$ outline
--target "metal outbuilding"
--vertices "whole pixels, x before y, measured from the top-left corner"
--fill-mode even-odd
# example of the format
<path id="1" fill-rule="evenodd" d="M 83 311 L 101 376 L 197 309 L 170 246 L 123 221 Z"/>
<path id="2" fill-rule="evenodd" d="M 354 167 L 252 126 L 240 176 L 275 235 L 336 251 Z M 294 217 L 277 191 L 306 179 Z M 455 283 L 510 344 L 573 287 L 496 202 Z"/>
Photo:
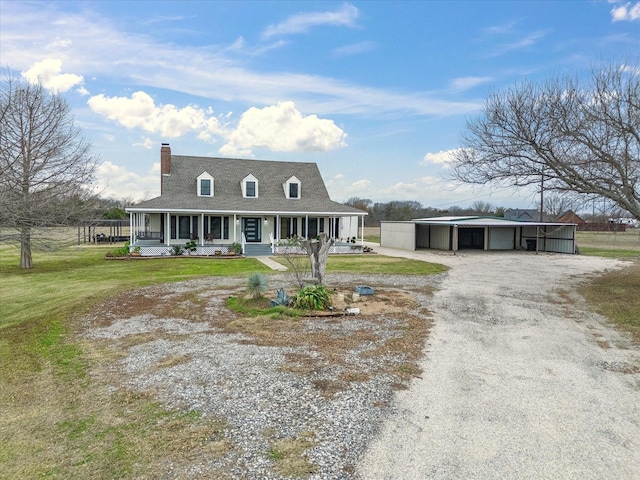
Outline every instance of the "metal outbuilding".
<path id="1" fill-rule="evenodd" d="M 487 250 L 523 250 L 572 254 L 576 252 L 576 224 L 544 222 L 527 222 L 494 217 L 471 216 L 467 217 L 450 216 L 426 218 L 397 222 L 388 221 L 381 222 L 380 235 L 380 246 L 406 250 L 433 249 L 455 251 L 468 249 Z"/>

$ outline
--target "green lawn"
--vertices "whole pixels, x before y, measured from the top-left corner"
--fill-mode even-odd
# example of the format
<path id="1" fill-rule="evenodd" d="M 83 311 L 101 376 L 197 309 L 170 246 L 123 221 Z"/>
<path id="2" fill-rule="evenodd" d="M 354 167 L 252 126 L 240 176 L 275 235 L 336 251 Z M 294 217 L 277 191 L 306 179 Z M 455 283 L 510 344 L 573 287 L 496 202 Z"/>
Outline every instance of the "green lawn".
<path id="1" fill-rule="evenodd" d="M 577 231 L 577 243 L 581 254 L 585 255 L 598 256 L 613 258 L 640 258 L 640 229 L 630 229 L 625 232 L 595 232 Z"/>
<path id="2" fill-rule="evenodd" d="M 134 260 L 106 260 L 104 255 L 115 247 L 68 247 L 50 252 L 35 253 L 33 257 L 33 269 L 25 270 L 19 269 L 19 252 L 15 247 L 4 245 L 0 247 L 0 290 L 2 297 L 0 308 L 0 329 L 30 321 L 56 318 L 60 319 L 81 311 L 109 295 L 131 288 L 157 283 L 170 282 L 205 276 L 230 276 L 247 274 L 253 272 L 270 272 L 268 268 L 255 259 L 248 258 L 228 259 L 206 259 L 182 257 Z"/>

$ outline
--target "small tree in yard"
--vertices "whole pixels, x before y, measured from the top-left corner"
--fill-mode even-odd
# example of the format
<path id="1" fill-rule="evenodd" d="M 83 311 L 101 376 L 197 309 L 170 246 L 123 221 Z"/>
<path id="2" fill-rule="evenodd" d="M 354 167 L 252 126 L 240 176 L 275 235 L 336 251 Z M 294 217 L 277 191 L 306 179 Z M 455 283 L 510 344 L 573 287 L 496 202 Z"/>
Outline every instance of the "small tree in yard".
<path id="1" fill-rule="evenodd" d="M 292 273 L 299 288 L 303 288 L 305 285 L 305 280 L 308 276 L 311 270 L 310 266 L 309 259 L 306 255 L 301 255 L 297 252 L 302 248 L 300 240 L 296 237 L 292 237 L 280 242 L 280 246 L 284 246 L 282 257 L 285 261 L 290 272 Z"/>
<path id="2" fill-rule="evenodd" d="M 48 93 L 41 84 L 31 84 L 7 74 L 3 74 L 0 94 L 0 217 L 3 227 L 14 228 L 21 247 L 20 268 L 32 268 L 32 231 L 43 226 L 64 226 L 72 224 L 94 210 L 95 196 L 87 189 L 94 177 L 96 160 L 90 153 L 90 146 L 82 137 L 79 129 L 70 114 L 70 107 L 60 95 Z"/>

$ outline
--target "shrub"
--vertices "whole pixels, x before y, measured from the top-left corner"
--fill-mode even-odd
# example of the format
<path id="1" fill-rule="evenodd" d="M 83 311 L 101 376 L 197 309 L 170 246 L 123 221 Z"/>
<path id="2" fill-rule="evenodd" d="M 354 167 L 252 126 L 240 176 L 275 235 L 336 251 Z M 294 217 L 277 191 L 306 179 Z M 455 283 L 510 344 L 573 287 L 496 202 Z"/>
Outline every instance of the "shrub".
<path id="1" fill-rule="evenodd" d="M 179 245 L 173 245 L 170 252 L 170 255 L 177 256 L 178 256 L 182 255 L 183 251 L 183 248 Z"/>
<path id="2" fill-rule="evenodd" d="M 255 299 L 259 298 L 266 292 L 268 288 L 268 284 L 267 277 L 262 273 L 253 273 L 248 277 L 247 284 L 247 290 L 250 295 Z"/>
<path id="3" fill-rule="evenodd" d="M 324 310 L 331 306 L 331 293 L 322 285 L 312 285 L 303 288 L 296 294 L 292 302 L 292 307 L 297 308 L 311 310 Z"/>
<path id="4" fill-rule="evenodd" d="M 189 252 L 189 254 L 196 252 L 197 248 L 197 246 L 196 242 L 192 240 L 193 241 L 186 242 L 185 247 L 185 251 Z"/>
<path id="5" fill-rule="evenodd" d="M 291 302 L 290 298 L 286 293 L 283 288 L 281 288 L 277 291 L 277 295 L 275 299 L 271 300 L 270 305 L 270 307 L 279 306 L 289 306 Z"/>
<path id="6" fill-rule="evenodd" d="M 233 242 L 235 243 L 231 244 L 230 249 L 235 252 L 236 255 L 241 255 L 242 253 L 242 247 L 241 243 L 237 242 Z"/>
<path id="7" fill-rule="evenodd" d="M 124 246 L 118 248 L 107 254 L 108 257 L 124 257 L 129 255 L 130 253 L 130 248 L 129 250 L 130 243 L 127 241 Z"/>

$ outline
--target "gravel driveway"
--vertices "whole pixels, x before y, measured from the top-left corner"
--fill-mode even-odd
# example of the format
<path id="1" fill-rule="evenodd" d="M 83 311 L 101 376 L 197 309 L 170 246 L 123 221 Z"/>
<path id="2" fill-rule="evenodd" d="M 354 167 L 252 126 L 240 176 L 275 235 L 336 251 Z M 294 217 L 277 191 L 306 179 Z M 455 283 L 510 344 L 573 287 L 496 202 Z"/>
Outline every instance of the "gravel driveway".
<path id="1" fill-rule="evenodd" d="M 362 479 L 640 479 L 640 350 L 601 319 L 588 311 L 570 288 L 594 272 L 623 266 L 624 262 L 594 257 L 516 252 L 466 252 L 456 256 L 415 253 L 410 255 L 453 267 L 433 299 L 434 325 L 422 365 L 424 375 L 413 382 L 409 390 L 396 393 L 391 412 L 356 469 Z M 405 257 L 406 252 L 375 248 L 380 253 Z"/>

